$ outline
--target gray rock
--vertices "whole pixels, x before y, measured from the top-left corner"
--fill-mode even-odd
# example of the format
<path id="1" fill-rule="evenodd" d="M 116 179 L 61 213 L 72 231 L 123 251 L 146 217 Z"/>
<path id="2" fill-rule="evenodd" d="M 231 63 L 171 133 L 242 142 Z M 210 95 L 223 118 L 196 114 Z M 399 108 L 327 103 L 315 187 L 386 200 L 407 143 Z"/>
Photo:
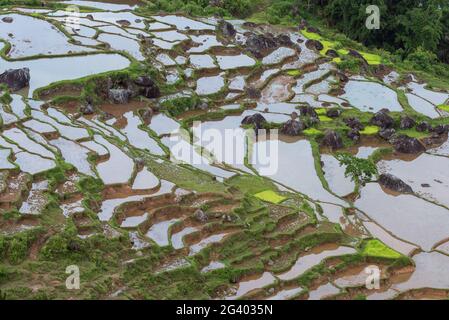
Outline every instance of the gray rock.
<path id="1" fill-rule="evenodd" d="M 360 132 L 356 129 L 352 129 L 347 135 L 349 139 L 350 139 L 355 142 L 358 142 L 359 141 L 361 136 Z"/>
<path id="2" fill-rule="evenodd" d="M 432 127 L 431 126 L 428 122 L 424 121 L 420 123 L 416 126 L 416 131 L 421 132 L 426 132 L 431 131 Z"/>
<path id="3" fill-rule="evenodd" d="M 2 21 L 5 23 L 11 23 L 13 22 L 13 18 L 11 17 L 6 17 L 2 18 Z"/>
<path id="4" fill-rule="evenodd" d="M 393 118 L 388 115 L 388 112 L 390 112 L 386 109 L 382 109 L 374 115 L 370 122 L 371 124 L 376 125 L 382 128 L 389 128 L 393 127 L 394 123 L 394 122 Z"/>
<path id="5" fill-rule="evenodd" d="M 160 95 L 160 90 L 156 83 L 150 77 L 146 76 L 139 76 L 134 82 L 139 88 L 139 94 L 143 95 L 145 97 L 150 99 L 154 98 L 158 98 Z"/>
<path id="6" fill-rule="evenodd" d="M 132 96 L 132 91 L 128 89 L 109 89 L 108 93 L 108 97 L 110 101 L 116 104 L 127 104 Z"/>
<path id="7" fill-rule="evenodd" d="M 339 109 L 334 108 L 332 109 L 327 110 L 326 115 L 331 118 L 336 118 L 340 116 L 341 114 L 341 110 Z"/>
<path id="8" fill-rule="evenodd" d="M 410 154 L 417 154 L 425 151 L 426 150 L 424 146 L 418 139 L 414 138 L 405 135 L 401 135 L 399 136 L 395 136 L 389 141 L 393 144 L 394 150 L 401 153 Z"/>
<path id="9" fill-rule="evenodd" d="M 283 124 L 280 130 L 281 133 L 290 136 L 297 136 L 306 128 L 303 122 L 295 120 L 291 119 L 293 120 L 289 120 Z"/>
<path id="10" fill-rule="evenodd" d="M 123 20 L 119 20 L 115 22 L 121 25 L 121 26 L 125 26 L 126 27 L 131 25 L 131 22 L 125 19 L 121 19 Z"/>
<path id="11" fill-rule="evenodd" d="M 435 134 L 442 135 L 448 133 L 449 129 L 449 126 L 447 125 L 438 125 L 433 128 L 432 127 L 432 132 L 437 133 Z"/>
<path id="12" fill-rule="evenodd" d="M 203 210 L 199 209 L 195 211 L 194 216 L 197 221 L 204 223 L 208 221 L 208 217 L 206 213 Z"/>
<path id="13" fill-rule="evenodd" d="M 343 148 L 343 141 L 339 133 L 336 132 L 332 130 L 327 130 L 321 143 L 322 146 L 328 147 L 334 150 L 338 149 Z"/>
<path id="14" fill-rule="evenodd" d="M 359 119 L 355 118 L 345 118 L 343 121 L 346 125 L 352 129 L 357 130 L 362 130 L 364 129 L 364 125 L 361 123 Z"/>
<path id="15" fill-rule="evenodd" d="M 258 128 L 262 128 L 265 123 L 267 122 L 263 115 L 259 113 L 257 113 L 252 115 L 251 115 L 244 118 L 241 123 L 243 125 L 253 125 L 257 127 Z"/>
<path id="16" fill-rule="evenodd" d="M 319 41 L 317 40 L 308 39 L 305 44 L 308 49 L 313 50 L 320 51 L 324 49 L 324 48 L 323 44 Z"/>
<path id="17" fill-rule="evenodd" d="M 224 36 L 228 38 L 234 38 L 237 32 L 236 31 L 232 24 L 222 19 L 223 20 L 220 20 L 218 25 L 217 27 L 220 33 Z"/>
<path id="18" fill-rule="evenodd" d="M 404 129 L 409 129 L 413 128 L 416 124 L 415 120 L 412 118 L 408 116 L 402 116 L 400 122 L 400 129 L 406 130 Z"/>
<path id="19" fill-rule="evenodd" d="M 21 69 L 9 69 L 4 72 L 5 73 L 0 74 L 0 83 L 3 83 L 7 85 L 11 90 L 16 91 L 26 87 L 29 86 L 30 78 L 30 72 L 28 68 L 23 68 Z"/>
<path id="20" fill-rule="evenodd" d="M 393 175 L 389 174 L 381 174 L 379 178 L 379 184 L 384 187 L 393 191 L 403 193 L 413 193 L 413 191 L 411 187 L 403 181 L 397 177 Z"/>
<path id="21" fill-rule="evenodd" d="M 314 118 L 318 118 L 318 115 L 313 107 L 307 106 L 301 106 L 300 108 L 300 112 L 301 116 Z"/>
<path id="22" fill-rule="evenodd" d="M 245 45 L 246 49 L 257 58 L 259 59 L 263 57 L 271 52 L 281 46 L 293 46 L 293 42 L 291 41 L 290 37 L 286 35 L 282 35 L 274 36 L 270 34 L 257 34 L 253 33 L 248 36 Z"/>
<path id="23" fill-rule="evenodd" d="M 93 114 L 95 110 L 93 104 L 89 102 L 84 105 L 80 107 L 80 112 L 85 115 Z"/>
<path id="24" fill-rule="evenodd" d="M 396 132 L 396 130 L 392 128 L 386 128 L 379 131 L 379 136 L 386 140 L 389 140 Z"/>

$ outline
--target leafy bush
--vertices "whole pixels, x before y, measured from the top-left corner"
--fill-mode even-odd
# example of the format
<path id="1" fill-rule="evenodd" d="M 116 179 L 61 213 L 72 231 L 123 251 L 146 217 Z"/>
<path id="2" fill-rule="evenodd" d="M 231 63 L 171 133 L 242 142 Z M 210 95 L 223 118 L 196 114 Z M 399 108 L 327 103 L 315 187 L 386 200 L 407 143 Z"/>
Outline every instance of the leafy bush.
<path id="1" fill-rule="evenodd" d="M 336 159 L 340 162 L 340 166 L 345 166 L 345 176 L 350 177 L 352 181 L 364 184 L 372 180 L 372 177 L 378 174 L 377 168 L 373 161 L 369 159 L 364 159 L 355 157 L 347 153 L 340 153 L 336 155 Z"/>
<path id="2" fill-rule="evenodd" d="M 421 47 L 420 47 L 412 53 L 408 55 L 407 59 L 406 60 L 414 65 L 415 68 L 428 71 L 432 69 L 433 65 L 438 61 L 436 54 L 426 50 Z"/>

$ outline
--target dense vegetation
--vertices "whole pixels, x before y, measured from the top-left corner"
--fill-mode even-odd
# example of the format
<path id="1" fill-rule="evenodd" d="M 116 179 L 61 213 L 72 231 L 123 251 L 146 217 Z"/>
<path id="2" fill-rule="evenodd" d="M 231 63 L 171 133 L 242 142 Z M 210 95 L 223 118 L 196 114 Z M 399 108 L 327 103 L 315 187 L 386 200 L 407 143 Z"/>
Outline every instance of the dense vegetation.
<path id="1" fill-rule="evenodd" d="M 216 15 L 228 17 L 251 18 L 260 22 L 267 22 L 271 24 L 298 25 L 304 18 L 313 23 L 325 27 L 330 27 L 341 32 L 348 37 L 370 47 L 381 48 L 392 53 L 394 62 L 404 62 L 412 68 L 429 72 L 444 77 L 449 76 L 449 67 L 445 64 L 449 63 L 449 2 L 445 0 L 335 0 L 229 0 L 152 0 L 147 7 L 153 11 L 181 11 L 196 15 Z M 369 30 L 364 26 L 368 16 L 366 9 L 368 5 L 377 5 L 380 10 L 380 30 Z"/>

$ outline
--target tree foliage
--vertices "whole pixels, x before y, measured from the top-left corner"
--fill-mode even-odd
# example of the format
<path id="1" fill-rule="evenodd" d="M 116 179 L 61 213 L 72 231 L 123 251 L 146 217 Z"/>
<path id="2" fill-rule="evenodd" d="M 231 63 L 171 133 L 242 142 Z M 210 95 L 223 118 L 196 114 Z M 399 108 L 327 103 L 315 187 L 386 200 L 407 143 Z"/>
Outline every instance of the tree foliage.
<path id="1" fill-rule="evenodd" d="M 358 1 L 350 0 L 292 0 L 301 8 L 325 19 L 329 25 L 336 28 L 351 38 L 370 46 L 381 47 L 391 51 L 400 49 L 404 58 L 413 53 L 420 48 L 438 55 L 441 61 L 449 62 L 449 1 L 445 0 L 362 0 Z M 370 30 L 364 26 L 368 16 L 365 9 L 370 5 L 379 6 L 381 27 L 379 30 Z"/>
<path id="2" fill-rule="evenodd" d="M 373 177 L 378 174 L 377 168 L 373 161 L 369 159 L 358 158 L 347 153 L 340 153 L 336 155 L 336 159 L 340 162 L 340 166 L 345 166 L 345 176 L 350 177 L 352 181 L 362 184 L 364 184 L 371 181 Z"/>

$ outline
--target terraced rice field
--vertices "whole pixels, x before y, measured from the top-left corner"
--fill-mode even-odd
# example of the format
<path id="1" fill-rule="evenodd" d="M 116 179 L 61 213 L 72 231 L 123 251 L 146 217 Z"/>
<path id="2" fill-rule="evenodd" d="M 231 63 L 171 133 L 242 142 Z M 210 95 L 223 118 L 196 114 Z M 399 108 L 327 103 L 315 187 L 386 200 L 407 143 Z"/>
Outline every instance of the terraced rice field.
<path id="1" fill-rule="evenodd" d="M 449 104 L 449 91 L 430 89 L 423 80 L 391 70 L 344 75 L 336 61 L 308 45 L 313 33 L 240 21 L 167 14 L 152 15 L 139 6 L 90 1 L 52 2 L 43 7 L 0 6 L 0 74 L 9 69 L 29 68 L 29 85 L 16 91 L 1 86 L 0 177 L 0 292 L 8 299 L 40 298 L 61 299 L 360 299 L 402 299 L 447 297 L 449 292 L 449 200 L 449 159 L 447 130 L 437 135 L 433 129 L 399 128 L 400 117 L 407 115 L 419 122 L 429 121 L 434 127 L 448 123 L 448 113 L 441 106 Z M 381 174 L 392 174 L 414 189 L 402 194 L 379 183 L 377 173 L 368 182 L 352 181 L 336 156 L 338 152 L 324 142 L 331 129 L 341 141 L 340 149 L 359 159 L 369 159 Z M 378 136 L 383 126 L 369 121 L 378 112 L 393 118 L 396 133 L 407 134 L 426 145 L 417 154 L 406 154 L 391 141 Z M 221 150 L 200 143 L 208 129 L 223 137 L 229 129 L 235 130 L 235 145 L 224 143 Z M 65 289 L 66 266 L 79 265 L 82 285 L 78 291 Z M 366 267 L 376 265 L 381 271 L 380 288 L 372 291 L 365 286 Z M 263 117 L 262 127 L 274 133 L 248 140 L 244 131 L 257 123 L 243 120 Z M 359 139 L 350 139 L 345 119 L 358 118 L 363 126 Z M 251 44 L 256 36 L 274 37 L 276 45 L 256 52 Z M 258 155 L 258 150 L 275 150 L 277 162 L 274 172 Z M 294 134 L 281 130 L 290 120 L 308 125 Z M 74 26 L 64 5 L 83 6 Z M 234 33 L 223 33 L 223 23 Z M 190 155 L 176 153 L 181 148 Z"/>

